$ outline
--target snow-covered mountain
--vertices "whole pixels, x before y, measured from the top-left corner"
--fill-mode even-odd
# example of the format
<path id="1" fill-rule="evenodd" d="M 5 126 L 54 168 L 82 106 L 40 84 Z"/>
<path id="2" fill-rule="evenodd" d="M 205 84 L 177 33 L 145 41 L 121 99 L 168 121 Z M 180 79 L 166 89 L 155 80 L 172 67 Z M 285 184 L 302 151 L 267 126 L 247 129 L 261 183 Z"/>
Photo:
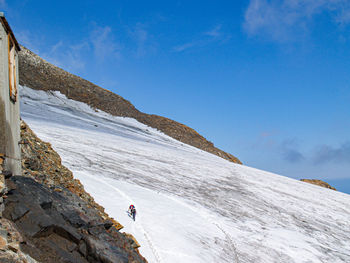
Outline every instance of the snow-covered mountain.
<path id="1" fill-rule="evenodd" d="M 140 252 L 151 262 L 333 262 L 350 262 L 350 196 L 345 194 L 230 162 L 216 156 L 180 142 L 131 118 L 115 117 L 101 111 L 92 109 L 85 104 L 68 99 L 58 92 L 35 91 L 24 87 L 20 89 L 22 117 L 42 140 L 49 141 L 61 156 L 64 163 L 84 185 L 98 203 L 105 207 L 107 212 L 125 226 L 124 231 L 133 234 L 141 245 Z M 126 210 L 132 202 L 138 211 L 135 222 L 127 215 Z"/>
<path id="2" fill-rule="evenodd" d="M 46 61 L 21 45 L 21 50 L 18 55 L 19 67 L 19 81 L 21 85 L 37 90 L 52 91 L 58 91 L 65 95 L 69 98 L 86 104 L 115 116 L 133 118 L 146 125 L 159 130 L 171 137 L 182 142 L 193 146 L 216 155 L 232 162 L 241 164 L 240 160 L 236 157 L 215 147 L 213 143 L 209 141 L 193 129 L 184 124 L 175 121 L 165 117 L 141 112 L 130 102 L 122 97 L 112 92 L 102 88 L 88 81 L 66 71 Z M 154 98 L 156 102 L 158 98 Z"/>

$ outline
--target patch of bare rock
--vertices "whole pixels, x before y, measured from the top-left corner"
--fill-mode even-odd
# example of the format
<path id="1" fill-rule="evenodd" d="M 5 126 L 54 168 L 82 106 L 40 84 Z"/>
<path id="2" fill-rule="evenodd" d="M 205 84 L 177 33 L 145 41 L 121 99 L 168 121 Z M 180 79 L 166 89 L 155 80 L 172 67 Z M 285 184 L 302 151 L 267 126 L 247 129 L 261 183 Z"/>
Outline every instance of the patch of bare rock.
<path id="1" fill-rule="evenodd" d="M 3 169 L 3 165 L 5 159 L 3 155 L 0 155 L 0 263 L 36 263 L 37 261 L 32 258 L 21 250 L 20 245 L 24 241 L 22 236 L 19 232 L 14 222 L 3 217 L 5 206 L 4 201 L 6 200 L 8 192 L 8 188 L 5 180 L 10 174 Z"/>
<path id="2" fill-rule="evenodd" d="M 326 188 L 331 189 L 336 191 L 336 189 L 327 183 L 321 180 L 315 179 L 301 179 L 300 181 L 306 182 L 309 183 L 320 186 Z"/>
<path id="3" fill-rule="evenodd" d="M 38 138 L 25 122 L 21 121 L 21 138 L 23 143 L 21 148 L 22 154 L 22 175 L 24 176 L 31 177 L 38 182 L 51 187 L 57 186 L 66 188 L 81 198 L 98 211 L 100 215 L 103 219 L 108 219 L 113 221 L 115 226 L 118 230 L 124 227 L 116 221 L 112 219 L 104 212 L 104 208 L 96 203 L 92 197 L 85 191 L 83 186 L 79 180 L 73 178 L 72 172 L 64 166 L 62 165 L 60 157 L 56 151 L 54 151 L 50 143 L 44 142 Z M 58 188 L 57 191 L 61 191 Z"/>
<path id="4" fill-rule="evenodd" d="M 0 170 L 0 177 L 3 186 L 0 196 L 0 262 L 43 262 L 47 263 L 68 262 L 74 263 L 89 262 L 113 263 L 118 262 L 148 262 L 138 253 L 137 242 L 131 235 L 119 232 L 121 225 L 105 213 L 103 208 L 97 204 L 89 194 L 85 192 L 83 187 L 79 181 L 74 179 L 72 173 L 62 165 L 59 155 L 52 149 L 51 145 L 40 140 L 36 136 L 25 123 L 21 121 L 22 157 L 23 176 L 15 176 Z"/>

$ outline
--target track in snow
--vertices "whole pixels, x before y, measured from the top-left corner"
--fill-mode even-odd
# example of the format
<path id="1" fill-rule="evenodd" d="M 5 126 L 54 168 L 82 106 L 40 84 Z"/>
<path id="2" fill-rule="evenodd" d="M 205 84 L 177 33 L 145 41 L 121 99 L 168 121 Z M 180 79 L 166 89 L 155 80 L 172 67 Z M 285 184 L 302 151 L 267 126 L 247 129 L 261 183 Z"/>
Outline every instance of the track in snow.
<path id="1" fill-rule="evenodd" d="M 203 218 L 204 220 L 208 222 L 208 224 L 212 224 L 216 226 L 225 236 L 229 243 L 232 249 L 230 252 L 232 252 L 232 256 L 231 257 L 233 262 L 239 263 L 239 259 L 237 249 L 235 244 L 230 234 L 226 232 L 220 224 L 209 216 L 207 212 L 197 208 L 196 206 L 192 205 L 190 205 L 182 201 L 177 198 L 167 196 L 169 198 L 175 202 L 178 203 L 194 212 L 196 214 Z"/>
<path id="2" fill-rule="evenodd" d="M 136 226 L 140 232 L 144 235 L 146 241 L 155 258 L 156 262 L 161 263 L 162 261 L 160 256 L 150 236 L 144 228 L 140 222 L 142 221 L 142 212 L 141 215 L 138 209 L 137 216 L 137 217 L 135 221 L 132 220 L 132 224 Z M 124 192 L 100 179 L 96 178 L 94 179 L 102 184 L 110 188 L 119 193 L 129 204 L 134 204 L 138 208 L 138 204 L 129 196 Z"/>
<path id="3" fill-rule="evenodd" d="M 240 263 L 257 262 L 298 262 L 350 262 L 350 196 L 348 195 L 248 167 L 231 163 L 218 157 L 181 143 L 163 134 L 132 119 L 111 116 L 101 111 L 96 112 L 85 104 L 69 100 L 57 92 L 47 93 L 21 88 L 21 101 L 22 117 L 38 135 L 42 139 L 51 143 L 61 156 L 64 163 L 84 185 L 98 203 L 105 207 L 107 212 L 125 225 L 125 231 L 134 235 L 141 245 L 141 253 L 151 262 L 157 262 L 156 252 L 164 262 L 231 262 L 238 259 Z M 129 224 L 131 220 L 123 213 L 130 203 L 120 194 L 113 190 L 109 190 L 104 183 L 112 186 L 131 197 L 142 215 L 142 226 L 153 245 L 150 246 L 144 234 L 137 228 Z M 98 178 L 104 182 L 99 182 L 90 178 Z M 153 246 L 157 252 L 151 251 Z"/>

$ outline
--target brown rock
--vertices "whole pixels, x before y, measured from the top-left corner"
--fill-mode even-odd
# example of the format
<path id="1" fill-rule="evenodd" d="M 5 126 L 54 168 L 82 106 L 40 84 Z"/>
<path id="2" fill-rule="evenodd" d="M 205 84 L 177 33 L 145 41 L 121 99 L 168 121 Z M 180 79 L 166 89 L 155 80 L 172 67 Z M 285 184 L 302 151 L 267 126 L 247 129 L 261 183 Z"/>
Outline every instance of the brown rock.
<path id="1" fill-rule="evenodd" d="M 133 248 L 139 248 L 140 246 L 140 245 L 137 241 L 134 236 L 128 233 L 122 233 L 130 240 L 130 244 L 131 244 Z"/>
<path id="2" fill-rule="evenodd" d="M 331 186 L 327 183 L 321 180 L 315 179 L 302 179 L 299 181 L 301 181 L 309 183 L 320 186 L 326 188 L 331 189 L 336 191 L 336 189 L 335 188 Z"/>
<path id="3" fill-rule="evenodd" d="M 5 176 L 2 174 L 0 174 L 0 182 L 4 183 L 5 181 Z"/>
<path id="4" fill-rule="evenodd" d="M 1 236 L 0 237 L 0 250 L 4 250 L 7 249 L 7 242 L 5 238 Z"/>
<path id="5" fill-rule="evenodd" d="M 19 249 L 19 245 L 16 243 L 10 243 L 9 245 L 8 243 L 8 248 L 12 251 L 16 253 Z"/>
<path id="6" fill-rule="evenodd" d="M 112 221 L 113 225 L 113 227 L 117 229 L 118 231 L 122 229 L 123 227 L 123 225 L 122 225 L 118 222 L 112 218 L 108 219 L 111 221 Z"/>
<path id="7" fill-rule="evenodd" d="M 3 192 L 6 186 L 5 185 L 3 182 L 0 182 L 0 193 L 4 193 Z"/>

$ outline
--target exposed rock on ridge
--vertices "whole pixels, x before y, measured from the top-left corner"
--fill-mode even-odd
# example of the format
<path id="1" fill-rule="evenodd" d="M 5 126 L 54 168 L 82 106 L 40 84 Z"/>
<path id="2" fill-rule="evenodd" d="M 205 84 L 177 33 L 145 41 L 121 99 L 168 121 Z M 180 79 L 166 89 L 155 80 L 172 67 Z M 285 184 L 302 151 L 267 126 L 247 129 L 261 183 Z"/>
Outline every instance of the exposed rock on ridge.
<path id="1" fill-rule="evenodd" d="M 28 87 L 34 89 L 59 91 L 67 96 L 68 98 L 86 103 L 92 107 L 102 110 L 116 116 L 129 117 L 134 118 L 143 123 L 151 127 L 155 128 L 176 139 L 182 142 L 214 154 L 235 163 L 241 164 L 240 160 L 232 155 L 221 150 L 215 147 L 212 142 L 208 141 L 193 129 L 185 125 L 161 116 L 145 114 L 137 110 L 131 103 L 120 96 L 102 88 L 92 83 L 55 66 L 47 62 L 23 46 L 19 54 L 19 66 L 20 84 Z"/>
<path id="2" fill-rule="evenodd" d="M 300 181 L 306 182 L 309 183 L 320 186 L 326 188 L 331 189 L 336 191 L 336 188 L 333 187 L 327 183 L 321 180 L 315 179 L 301 179 Z"/>
<path id="3" fill-rule="evenodd" d="M 121 226 L 114 220 L 108 217 L 103 208 L 97 204 L 89 194 L 85 192 L 83 187 L 79 181 L 74 179 L 71 172 L 61 164 L 61 160 L 58 154 L 52 149 L 51 145 L 40 140 L 23 121 L 21 125 L 22 153 L 22 162 L 23 176 L 10 177 L 6 181 L 6 190 L 5 209 L 3 213 L 4 218 L 0 220 L 0 262 L 28 262 L 33 263 L 38 262 L 53 263 L 64 262 L 77 263 L 98 262 L 102 263 L 127 262 L 139 263 L 148 262 L 139 254 L 132 236 L 118 231 Z M 1 246 L 1 235 L 4 227 L 8 237 L 10 235 L 14 237 L 3 241 L 4 251 Z M 6 227 L 5 223 L 10 226 Z"/>
<path id="4" fill-rule="evenodd" d="M 15 176 L 10 178 L 7 182 L 9 189 L 8 197 L 5 202 L 5 209 L 4 214 L 5 218 L 14 221 L 23 238 L 19 248 L 38 262 L 53 263 L 61 262 L 70 263 L 77 263 L 98 262 L 103 263 L 126 262 L 146 262 L 132 246 L 127 237 L 113 228 L 111 223 L 103 221 L 95 209 L 93 209 L 85 202 L 67 189 L 63 187 L 58 191 L 54 188 L 50 188 L 35 181 L 31 178 L 20 176 Z"/>
<path id="5" fill-rule="evenodd" d="M 90 206 L 98 210 L 102 218 L 111 220 L 104 211 L 104 208 L 97 204 L 91 196 L 85 191 L 83 186 L 79 180 L 73 178 L 72 172 L 64 166 L 62 165 L 60 156 L 53 149 L 50 143 L 44 142 L 38 138 L 25 122 L 21 121 L 21 138 L 23 143 L 21 148 L 22 154 L 22 175 L 28 177 L 35 179 L 36 181 L 49 187 L 53 187 L 57 186 L 66 188 L 90 204 Z M 118 230 L 124 227 L 117 222 L 113 220 L 115 226 Z"/>

